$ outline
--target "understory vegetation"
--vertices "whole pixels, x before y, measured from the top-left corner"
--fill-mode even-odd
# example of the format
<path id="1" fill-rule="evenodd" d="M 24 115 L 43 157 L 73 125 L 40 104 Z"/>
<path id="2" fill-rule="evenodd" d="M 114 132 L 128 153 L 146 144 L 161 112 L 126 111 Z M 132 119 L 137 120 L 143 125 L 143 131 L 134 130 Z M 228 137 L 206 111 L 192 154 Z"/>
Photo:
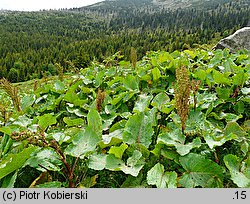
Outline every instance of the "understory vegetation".
<path id="1" fill-rule="evenodd" d="M 93 61 L 87 69 L 72 69 L 76 72 L 63 75 L 61 66 L 57 64 L 57 68 L 61 74 L 57 77 L 47 77 L 14 85 L 4 78 L 0 80 L 0 187 L 94 187 L 117 188 L 140 187 L 175 188 L 179 187 L 190 188 L 196 187 L 215 188 L 250 187 L 250 156 L 249 152 L 250 136 L 250 59 L 249 52 L 243 51 L 236 53 L 231 53 L 227 50 L 206 51 L 201 49 L 169 52 L 163 51 L 150 51 L 137 62 L 136 50 L 132 49 L 131 54 L 131 61 L 126 61 L 119 52 L 101 62 Z"/>

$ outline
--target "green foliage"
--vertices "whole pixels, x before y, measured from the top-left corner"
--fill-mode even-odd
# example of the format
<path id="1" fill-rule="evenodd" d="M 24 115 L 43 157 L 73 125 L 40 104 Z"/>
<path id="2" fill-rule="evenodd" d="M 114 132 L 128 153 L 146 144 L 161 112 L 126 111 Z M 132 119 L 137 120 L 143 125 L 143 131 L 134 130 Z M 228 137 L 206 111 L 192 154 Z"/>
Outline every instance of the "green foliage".
<path id="1" fill-rule="evenodd" d="M 135 69 L 124 62 L 120 62 L 116 55 L 108 59 L 109 65 L 96 63 L 69 77 L 65 75 L 63 81 L 53 80 L 41 82 L 34 92 L 32 85 L 24 83 L 20 87 L 20 93 L 22 112 L 15 109 L 4 91 L 0 92 L 0 98 L 3 104 L 8 104 L 2 112 L 10 114 L 11 117 L 0 117 L 0 186 L 5 187 L 145 187 L 171 188 L 184 187 L 188 188 L 199 187 L 207 188 L 234 187 L 249 187 L 250 176 L 249 172 L 250 162 L 249 148 L 250 143 L 249 82 L 249 53 L 240 52 L 231 54 L 226 50 L 208 51 L 201 50 L 189 51 L 183 52 L 149 52 L 141 61 L 137 61 Z M 189 101 L 184 105 L 188 112 L 185 123 L 185 134 L 183 134 L 181 114 L 176 112 L 175 105 L 177 92 L 176 86 L 172 82 L 177 81 L 176 70 L 180 68 L 180 62 L 189 68 L 184 77 L 190 86 Z M 157 67 L 160 71 L 159 77 L 153 76 L 153 71 Z"/>
<path id="2" fill-rule="evenodd" d="M 198 186 L 207 188 L 218 187 L 223 187 L 223 170 L 219 165 L 203 156 L 191 153 L 188 155 L 180 158 L 180 163 L 186 171 L 182 176 L 179 181 L 181 186 L 188 188 L 192 188 Z"/>
<path id="3" fill-rule="evenodd" d="M 43 115 L 38 117 L 38 123 L 40 127 L 44 130 L 49 126 L 55 124 L 56 124 L 56 117 L 51 114 L 45 114 Z"/>
<path id="4" fill-rule="evenodd" d="M 250 186 L 250 176 L 249 171 L 250 173 L 249 158 L 245 165 L 242 166 L 240 159 L 236 156 L 234 155 L 227 155 L 224 157 L 224 161 L 226 166 L 229 170 L 230 172 L 231 178 L 235 184 L 239 187 L 244 188 L 249 188 Z"/>
<path id="5" fill-rule="evenodd" d="M 65 153 L 72 156 L 77 157 L 83 158 L 87 155 L 86 154 L 91 152 L 95 150 L 96 146 L 99 141 L 99 137 L 98 136 L 92 129 L 92 128 L 89 127 L 85 129 L 87 130 L 83 130 L 73 137 L 72 144 L 71 144 L 66 148 Z"/>
<path id="6" fill-rule="evenodd" d="M 153 130 L 152 123 L 152 118 L 149 117 L 143 113 L 137 113 L 132 116 L 129 119 L 124 129 L 123 138 L 124 142 L 128 143 L 129 144 L 141 144 L 148 148 L 152 141 Z"/>
<path id="7" fill-rule="evenodd" d="M 162 164 L 158 163 L 152 168 L 152 169 L 148 171 L 147 176 L 147 181 L 149 185 L 156 185 L 157 188 L 167 188 L 165 187 L 171 188 L 175 188 L 177 187 L 177 183 L 176 178 L 177 180 L 177 176 L 176 172 L 164 172 L 164 167 Z"/>
<path id="8" fill-rule="evenodd" d="M 9 154 L 8 156 L 1 160 L 0 165 L 0 170 L 1 168 L 0 175 L 0 179 L 4 178 L 4 177 L 13 172 L 17 170 L 22 167 L 26 160 L 30 158 L 32 153 L 36 150 L 36 147 L 28 147 L 19 153 L 15 154 Z"/>

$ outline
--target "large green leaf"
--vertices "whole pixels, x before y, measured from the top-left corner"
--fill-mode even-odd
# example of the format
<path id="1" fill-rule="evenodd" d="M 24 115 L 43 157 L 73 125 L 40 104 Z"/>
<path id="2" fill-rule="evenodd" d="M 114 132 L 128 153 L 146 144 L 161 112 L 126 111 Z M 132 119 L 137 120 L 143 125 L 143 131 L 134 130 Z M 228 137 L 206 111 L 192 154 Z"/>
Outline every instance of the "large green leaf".
<path id="1" fill-rule="evenodd" d="M 50 114 L 45 114 L 41 116 L 38 116 L 38 123 L 40 127 L 44 130 L 49 126 L 57 123 L 56 117 L 54 115 Z"/>
<path id="2" fill-rule="evenodd" d="M 114 154 L 117 158 L 121 159 L 123 155 L 123 154 L 128 147 L 128 145 L 123 143 L 123 145 L 122 143 L 119 147 L 113 146 L 112 146 L 108 152 L 110 154 Z"/>
<path id="3" fill-rule="evenodd" d="M 21 152 L 16 154 L 10 154 L 0 162 L 0 179 L 1 179 L 9 174 L 22 167 L 26 161 L 26 160 L 30 158 L 31 154 L 38 148 L 33 146 L 32 146 L 25 149 Z"/>
<path id="4" fill-rule="evenodd" d="M 59 144 L 60 145 L 64 142 L 66 142 L 70 140 L 71 138 L 72 137 L 68 136 L 70 129 L 67 129 L 67 131 L 61 132 L 52 133 L 48 134 L 47 138 L 52 138 L 56 140 Z"/>
<path id="5" fill-rule="evenodd" d="M 135 177 L 138 176 L 139 173 L 142 168 L 143 168 L 144 164 L 141 153 L 135 151 L 131 157 L 129 157 L 126 164 L 125 163 L 124 161 L 118 158 L 113 154 L 105 155 L 91 155 L 90 158 L 88 167 L 95 170 L 103 170 L 104 168 L 109 170 L 112 171 L 122 171 L 126 174 L 129 174 Z"/>
<path id="6" fill-rule="evenodd" d="M 65 154 L 67 154 L 76 157 L 84 158 L 86 154 L 95 150 L 96 146 L 100 140 L 98 135 L 93 131 L 92 127 L 87 127 L 86 130 L 83 130 L 78 133 L 78 135 L 77 133 L 73 139 L 72 144 L 69 144 L 67 148 L 65 150 Z"/>
<path id="7" fill-rule="evenodd" d="M 223 185 L 223 170 L 219 165 L 214 162 L 210 160 L 205 158 L 204 156 L 192 153 L 189 154 L 185 156 L 181 157 L 180 158 L 180 163 L 186 171 L 181 177 L 179 181 L 179 182 L 182 187 L 191 188 L 196 187 L 198 186 L 207 188 L 218 187 L 222 187 Z"/>
<path id="8" fill-rule="evenodd" d="M 97 110 L 95 109 L 91 109 L 88 114 L 87 116 L 88 126 L 91 127 L 94 132 L 100 137 L 101 137 L 102 133 L 102 119 L 99 114 Z"/>
<path id="9" fill-rule="evenodd" d="M 230 97 L 233 92 L 233 91 L 230 86 L 230 88 L 227 87 L 223 88 L 225 87 L 221 88 L 222 87 L 216 87 L 215 89 L 217 93 L 219 99 L 228 100 L 229 100 Z"/>
<path id="10" fill-rule="evenodd" d="M 149 185 L 156 185 L 158 189 L 159 188 L 176 188 L 177 186 L 177 173 L 175 172 L 164 172 L 164 167 L 162 164 L 158 163 L 155 166 L 149 170 L 147 174 L 147 181 Z"/>
<path id="11" fill-rule="evenodd" d="M 189 153 L 193 148 L 197 148 L 201 146 L 201 142 L 199 138 L 196 138 L 190 143 L 185 144 L 186 137 L 183 135 L 179 129 L 177 129 L 173 131 L 168 133 L 163 133 L 158 136 L 158 138 L 157 142 L 166 144 L 168 146 L 174 146 L 176 147 L 176 151 L 182 156 L 183 156 Z"/>
<path id="12" fill-rule="evenodd" d="M 90 156 L 88 167 L 95 170 L 103 170 L 105 168 L 106 164 L 106 160 L 108 155 L 102 154 L 94 154 Z"/>
<path id="13" fill-rule="evenodd" d="M 161 74 L 160 70 L 156 67 L 153 69 L 152 70 L 153 80 L 156 81 L 158 81 L 161 76 Z"/>
<path id="14" fill-rule="evenodd" d="M 203 136 L 208 146 L 212 149 L 217 146 L 221 146 L 227 142 L 228 141 L 237 139 L 238 137 L 237 135 L 229 133 L 230 134 L 225 134 L 225 131 L 222 130 L 217 127 L 216 127 L 211 123 L 207 121 L 205 121 L 204 124 L 205 124 L 205 128 L 203 131 Z"/>
<path id="15" fill-rule="evenodd" d="M 19 116 L 17 120 L 13 122 L 13 124 L 19 126 L 23 127 L 27 127 L 28 125 L 32 124 L 32 120 L 27 117 L 28 116 L 23 115 L 21 116 Z"/>
<path id="16" fill-rule="evenodd" d="M 30 94 L 25 96 L 24 96 L 21 101 L 21 107 L 24 112 L 29 108 L 31 107 L 31 105 L 35 102 L 36 96 L 34 94 Z"/>
<path id="17" fill-rule="evenodd" d="M 215 83 L 221 84 L 230 85 L 231 82 L 230 81 L 229 77 L 224 74 L 219 72 L 219 71 L 214 70 L 213 72 L 213 76 Z"/>
<path id="18" fill-rule="evenodd" d="M 239 86 L 243 86 L 243 84 L 247 81 L 249 76 L 248 75 L 247 73 L 244 73 L 244 70 L 240 70 L 239 72 L 232 77 L 233 81 L 233 84 Z"/>
<path id="19" fill-rule="evenodd" d="M 137 102 L 136 100 L 135 106 L 133 110 L 135 112 L 143 112 L 147 110 L 151 100 L 152 100 L 153 96 L 151 95 L 142 94 L 139 96 L 139 100 Z"/>
<path id="20" fill-rule="evenodd" d="M 64 117 L 63 120 L 67 125 L 68 127 L 77 126 L 83 126 L 84 124 L 84 120 L 81 118 L 72 119 L 67 117 Z"/>
<path id="21" fill-rule="evenodd" d="M 211 149 L 212 149 L 217 146 L 221 146 L 227 142 L 228 141 L 238 139 L 236 138 L 238 137 L 233 134 L 226 135 L 222 134 L 222 131 L 218 129 L 215 128 L 215 129 L 209 132 L 205 132 L 204 131 L 203 136 L 207 144 L 210 148 Z"/>
<path id="22" fill-rule="evenodd" d="M 37 152 L 30 158 L 26 161 L 26 165 L 28 165 L 40 171 L 45 172 L 48 170 L 51 171 L 60 171 L 61 169 L 60 165 L 61 166 L 63 164 L 61 160 L 59 155 L 56 153 L 54 149 L 50 148 L 46 148 Z"/>
<path id="23" fill-rule="evenodd" d="M 237 156 L 233 155 L 229 154 L 231 155 L 227 155 L 223 157 L 225 158 L 223 159 L 226 166 L 229 170 L 230 172 L 231 178 L 235 184 L 239 187 L 244 188 L 249 188 L 250 186 L 250 175 L 246 176 L 248 175 L 244 174 L 244 170 L 242 168 L 241 170 L 241 165 L 242 165 L 240 160 Z M 250 165 L 248 168 L 248 172 L 250 172 Z"/>
<path id="24" fill-rule="evenodd" d="M 106 159 L 106 163 L 105 168 L 112 171 L 120 171 L 122 166 L 125 166 L 124 160 L 123 162 L 121 159 L 119 159 L 112 154 L 111 154 L 107 156 Z"/>
<path id="25" fill-rule="evenodd" d="M 162 92 L 160 93 L 154 97 L 153 102 L 152 100 L 151 105 L 156 107 L 160 110 L 162 110 L 163 106 L 168 102 L 170 101 L 170 100 L 169 96 L 165 93 Z"/>
<path id="26" fill-rule="evenodd" d="M 136 150 L 135 150 L 132 155 L 132 156 L 127 159 L 126 165 L 123 165 L 122 164 L 121 169 L 124 173 L 129 174 L 135 177 L 138 176 L 138 175 L 140 171 L 143 167 L 144 165 L 144 161 L 142 157 L 142 153 L 140 151 Z"/>
<path id="27" fill-rule="evenodd" d="M 123 165 L 120 167 L 122 171 L 126 174 L 129 174 L 135 177 L 137 177 L 144 165 L 143 164 L 139 164 L 131 167 L 126 165 Z"/>
<path id="28" fill-rule="evenodd" d="M 227 124 L 224 131 L 225 133 L 223 134 L 230 136 L 230 135 L 234 135 L 238 137 L 241 141 L 241 137 L 242 139 L 246 134 L 246 133 L 237 122 L 231 122 L 227 123 Z"/>
<path id="29" fill-rule="evenodd" d="M 136 77 L 131 75 L 127 75 L 124 79 L 123 81 L 124 87 L 130 91 L 139 91 L 139 85 L 138 81 Z"/>
<path id="30" fill-rule="evenodd" d="M 55 87 L 53 87 L 55 92 L 61 94 L 63 94 L 64 93 L 66 88 L 63 82 L 62 82 L 58 80 L 56 82 L 55 80 L 54 86 Z"/>
<path id="31" fill-rule="evenodd" d="M 148 148 L 152 141 L 152 136 L 154 132 L 152 126 L 152 118 L 148 117 L 143 113 L 137 113 L 132 116 L 129 119 L 125 127 L 123 134 L 123 141 L 129 144 L 141 144 Z"/>
<path id="32" fill-rule="evenodd" d="M 112 140 L 114 141 L 115 140 L 119 142 L 120 143 L 122 139 L 122 137 L 123 129 L 119 129 L 114 131 L 106 135 L 103 135 L 102 138 L 104 144 L 109 145 L 112 141 Z"/>

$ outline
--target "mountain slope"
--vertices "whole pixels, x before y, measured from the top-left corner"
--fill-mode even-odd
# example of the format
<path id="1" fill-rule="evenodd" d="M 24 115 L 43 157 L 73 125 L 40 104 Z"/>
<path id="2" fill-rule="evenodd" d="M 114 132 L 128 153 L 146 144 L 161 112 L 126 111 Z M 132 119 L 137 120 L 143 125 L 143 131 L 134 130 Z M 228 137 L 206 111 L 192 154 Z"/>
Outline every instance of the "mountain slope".
<path id="1" fill-rule="evenodd" d="M 212 9 L 218 7 L 218 5 L 226 4 L 227 3 L 234 2 L 234 0 L 105 0 L 105 1 L 94 4 L 83 8 L 94 9 L 102 9 L 113 10 L 132 9 L 143 9 L 147 8 L 156 9 L 163 8 L 168 9 L 172 9 L 172 10 L 180 8 L 189 8 Z"/>
<path id="2" fill-rule="evenodd" d="M 137 56 L 140 60 L 147 51 L 158 50 L 172 51 L 199 47 L 200 45 L 209 44 L 232 33 L 239 28 L 246 26 L 250 18 L 250 0 L 233 0 L 187 1 L 125 0 L 109 0 L 83 8 L 55 11 L 31 12 L 8 12 L 0 14 L 0 78 L 4 77 L 8 78 L 11 82 L 23 81 L 35 78 L 40 78 L 47 75 L 53 75 L 57 74 L 56 68 L 59 63 L 64 67 L 64 71 L 69 71 L 73 68 L 84 68 L 94 59 L 101 61 L 119 51 L 123 54 L 126 61 L 130 59 L 131 46 L 137 50 Z M 214 7 L 208 7 L 209 3 Z"/>

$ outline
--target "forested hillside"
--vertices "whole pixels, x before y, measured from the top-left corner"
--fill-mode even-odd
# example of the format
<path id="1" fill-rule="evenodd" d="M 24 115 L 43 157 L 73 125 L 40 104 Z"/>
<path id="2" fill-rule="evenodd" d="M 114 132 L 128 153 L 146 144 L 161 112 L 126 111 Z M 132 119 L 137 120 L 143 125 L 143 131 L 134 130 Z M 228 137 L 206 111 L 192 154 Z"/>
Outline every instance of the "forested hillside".
<path id="1" fill-rule="evenodd" d="M 138 60 L 150 50 L 163 50 L 168 51 L 181 50 L 198 47 L 204 44 L 212 44 L 214 39 L 219 39 L 230 34 L 239 28 L 247 25 L 250 18 L 250 0 L 231 1 L 227 0 L 201 1 L 175 1 L 152 1 L 148 0 L 142 1 L 129 1 L 119 0 L 117 1 L 105 1 L 93 6 L 55 11 L 25 12 L 14 12 L 6 11 L 0 13 L 0 77 L 4 77 L 13 82 L 24 81 L 35 78 L 57 74 L 58 67 L 61 63 L 65 72 L 70 71 L 71 67 L 80 68 L 88 66 L 92 60 L 102 61 L 107 57 L 119 51 L 123 54 L 126 60 L 130 60 L 131 47 L 134 47 L 137 52 Z"/>

